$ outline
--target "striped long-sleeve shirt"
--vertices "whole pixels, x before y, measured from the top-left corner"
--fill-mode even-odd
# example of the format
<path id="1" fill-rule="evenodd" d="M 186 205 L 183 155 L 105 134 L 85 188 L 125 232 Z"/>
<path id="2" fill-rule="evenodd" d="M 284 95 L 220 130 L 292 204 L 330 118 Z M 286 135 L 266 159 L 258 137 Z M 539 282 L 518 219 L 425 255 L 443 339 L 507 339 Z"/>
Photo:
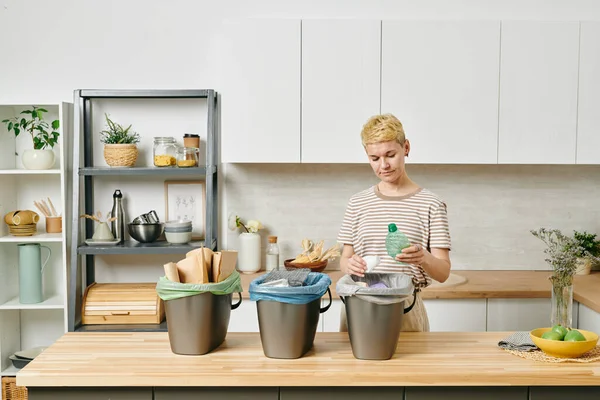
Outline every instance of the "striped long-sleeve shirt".
<path id="1" fill-rule="evenodd" d="M 406 235 L 411 243 L 417 243 L 426 249 L 437 248 L 451 249 L 451 244 L 446 205 L 438 196 L 426 189 L 420 189 L 404 196 L 392 197 L 381 194 L 375 186 L 351 196 L 349 201 L 338 237 L 338 241 L 345 244 L 352 245 L 356 254 L 362 257 L 369 255 L 376 255 L 380 257 L 380 263 L 373 272 L 387 273 L 402 272 L 412 276 L 414 283 L 421 288 L 428 286 L 431 282 L 429 275 L 419 266 L 398 263 L 386 253 L 385 241 L 388 230 L 388 224 L 395 223 L 400 231 Z"/>

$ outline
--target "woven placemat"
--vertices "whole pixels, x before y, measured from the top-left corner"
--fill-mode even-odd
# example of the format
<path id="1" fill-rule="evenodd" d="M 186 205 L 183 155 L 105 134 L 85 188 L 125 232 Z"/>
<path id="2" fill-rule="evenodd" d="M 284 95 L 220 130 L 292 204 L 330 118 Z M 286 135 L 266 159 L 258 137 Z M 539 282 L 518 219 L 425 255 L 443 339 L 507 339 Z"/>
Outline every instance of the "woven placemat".
<path id="1" fill-rule="evenodd" d="M 545 362 L 556 363 L 572 362 L 585 363 L 600 361 L 600 346 L 598 346 L 593 349 L 585 353 L 581 356 L 576 358 L 559 358 L 548 355 L 540 350 L 530 351 L 519 351 L 508 349 L 502 349 L 512 354 L 529 360 Z"/>

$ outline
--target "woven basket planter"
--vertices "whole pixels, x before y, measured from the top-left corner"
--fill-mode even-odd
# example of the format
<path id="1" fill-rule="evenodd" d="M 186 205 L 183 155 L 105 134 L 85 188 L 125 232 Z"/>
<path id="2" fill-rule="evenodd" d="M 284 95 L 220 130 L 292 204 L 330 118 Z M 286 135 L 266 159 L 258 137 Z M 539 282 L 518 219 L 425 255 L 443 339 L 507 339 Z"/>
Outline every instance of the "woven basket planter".
<path id="1" fill-rule="evenodd" d="M 130 167 L 135 165 L 138 155 L 138 150 L 136 144 L 104 144 L 104 157 L 107 164 L 112 167 Z"/>

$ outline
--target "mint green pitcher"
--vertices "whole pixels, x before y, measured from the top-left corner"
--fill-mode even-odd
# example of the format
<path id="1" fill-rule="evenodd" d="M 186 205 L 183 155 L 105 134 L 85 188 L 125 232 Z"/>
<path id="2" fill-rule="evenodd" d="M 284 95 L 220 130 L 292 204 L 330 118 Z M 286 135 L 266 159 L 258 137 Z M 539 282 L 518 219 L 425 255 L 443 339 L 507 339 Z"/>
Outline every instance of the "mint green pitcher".
<path id="1" fill-rule="evenodd" d="M 43 291 L 42 276 L 44 268 L 48 262 L 51 255 L 51 249 L 38 243 L 25 243 L 23 244 L 18 244 L 19 254 L 19 301 L 23 304 L 33 304 L 43 302 Z M 48 255 L 42 264 L 41 251 L 42 248 L 48 250 Z"/>

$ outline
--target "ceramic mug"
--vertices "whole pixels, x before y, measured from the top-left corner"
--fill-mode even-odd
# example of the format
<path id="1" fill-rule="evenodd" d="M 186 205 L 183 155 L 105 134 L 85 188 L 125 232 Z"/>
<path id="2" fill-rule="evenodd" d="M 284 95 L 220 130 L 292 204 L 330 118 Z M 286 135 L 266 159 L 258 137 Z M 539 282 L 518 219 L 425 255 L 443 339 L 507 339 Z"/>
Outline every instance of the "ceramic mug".
<path id="1" fill-rule="evenodd" d="M 61 233 L 62 231 L 62 217 L 58 216 L 59 217 L 47 217 L 45 218 L 46 230 L 47 233 Z"/>

